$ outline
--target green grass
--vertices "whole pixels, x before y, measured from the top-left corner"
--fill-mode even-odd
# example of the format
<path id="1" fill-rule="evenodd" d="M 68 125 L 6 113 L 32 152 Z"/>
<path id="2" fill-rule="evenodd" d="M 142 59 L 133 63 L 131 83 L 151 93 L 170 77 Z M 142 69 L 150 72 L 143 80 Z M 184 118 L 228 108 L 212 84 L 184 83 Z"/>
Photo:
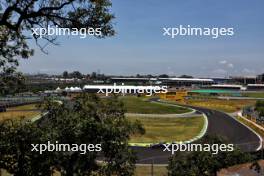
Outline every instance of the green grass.
<path id="1" fill-rule="evenodd" d="M 0 115 L 0 121 L 2 121 L 10 119 L 14 120 L 25 119 L 30 119 L 40 114 L 42 112 L 38 111 L 31 111 L 37 109 L 36 104 L 31 104 L 27 105 L 19 106 L 9 108 L 6 110 L 11 110 L 6 112 L 1 112 Z"/>
<path id="2" fill-rule="evenodd" d="M 151 172 L 152 172 L 151 166 L 136 166 L 135 172 L 135 176 L 151 176 Z M 156 176 L 167 176 L 168 174 L 168 172 L 166 166 L 154 166 L 153 169 L 153 175 Z"/>
<path id="3" fill-rule="evenodd" d="M 250 106 L 255 105 L 256 101 L 257 100 L 233 100 L 215 99 L 206 98 L 202 99 L 190 99 L 186 100 L 185 104 L 188 105 L 200 107 L 205 107 L 205 108 L 217 110 L 229 113 L 235 112 L 240 110 L 244 107 L 246 106 Z M 172 101 L 164 100 L 168 102 L 177 104 L 176 102 Z"/>
<path id="4" fill-rule="evenodd" d="M 124 97 L 120 97 L 120 98 L 123 102 L 126 110 L 127 110 L 128 113 L 132 113 L 151 114 L 179 114 L 189 112 L 192 110 L 183 107 L 179 107 L 161 104 L 153 102 L 149 102 L 147 99 L 131 96 L 126 96 Z"/>
<path id="5" fill-rule="evenodd" d="M 254 100 L 227 100 L 213 99 L 209 99 L 207 100 L 189 100 L 188 99 L 187 104 L 195 106 L 203 107 L 211 109 L 213 109 L 226 112 L 229 113 L 235 112 L 241 110 L 243 107 L 251 105 L 254 105 L 256 101 Z"/>
<path id="6" fill-rule="evenodd" d="M 254 92 L 250 93 L 243 93 L 243 96 L 255 98 L 264 98 L 264 92 Z"/>
<path id="7" fill-rule="evenodd" d="M 129 116 L 127 117 L 130 121 L 134 121 L 139 120 L 143 125 L 145 129 L 146 133 L 143 135 L 135 135 L 131 136 L 130 142 L 133 143 L 156 143 L 163 142 L 182 141 L 189 140 L 194 137 L 198 135 L 201 131 L 203 127 L 204 123 L 204 120 L 202 116 L 198 117 L 179 118 L 171 117 L 135 117 Z"/>
<path id="8" fill-rule="evenodd" d="M 8 108 L 8 110 L 30 110 L 39 109 L 37 106 L 37 104 L 30 104 L 26 105 L 18 106 Z"/>
<path id="9" fill-rule="evenodd" d="M 0 169 L 0 176 L 11 176 L 11 174 L 9 174 L 6 170 Z"/>

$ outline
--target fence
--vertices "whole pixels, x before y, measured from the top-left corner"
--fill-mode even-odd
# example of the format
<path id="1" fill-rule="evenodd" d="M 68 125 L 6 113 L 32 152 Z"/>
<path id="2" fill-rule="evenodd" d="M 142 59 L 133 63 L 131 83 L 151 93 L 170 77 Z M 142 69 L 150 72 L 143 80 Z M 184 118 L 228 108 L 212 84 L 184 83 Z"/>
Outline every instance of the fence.
<path id="1" fill-rule="evenodd" d="M 257 123 L 261 125 L 264 125 L 264 117 L 259 115 L 259 114 L 255 109 L 254 107 L 245 107 L 244 109 L 243 107 L 242 114 L 243 116 L 249 118 Z"/>
<path id="2" fill-rule="evenodd" d="M 43 101 L 43 98 L 41 97 L 7 97 L 9 98 L 5 97 L 1 97 L 0 99 L 0 103 L 1 107 L 5 107 L 5 108 L 17 106 L 29 104 L 36 103 Z"/>

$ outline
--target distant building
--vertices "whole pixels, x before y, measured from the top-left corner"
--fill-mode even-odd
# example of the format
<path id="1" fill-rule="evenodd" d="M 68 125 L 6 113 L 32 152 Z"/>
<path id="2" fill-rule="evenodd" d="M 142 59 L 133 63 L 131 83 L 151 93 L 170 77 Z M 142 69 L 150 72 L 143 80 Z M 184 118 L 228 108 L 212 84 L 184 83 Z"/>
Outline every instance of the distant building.
<path id="1" fill-rule="evenodd" d="M 210 79 L 213 79 L 215 85 L 216 84 L 232 84 L 233 82 L 234 81 L 230 78 L 215 77 L 214 77 Z"/>
<path id="2" fill-rule="evenodd" d="M 112 77 L 111 79 L 110 77 L 110 82 L 113 83 L 118 83 L 133 84 L 147 84 L 157 81 L 157 78 L 146 78 L 130 77 Z"/>
<path id="3" fill-rule="evenodd" d="M 232 90 L 246 90 L 244 89 L 246 88 L 241 85 L 227 84 L 214 84 L 216 85 L 211 85 L 211 87 L 209 88 L 217 89 Z"/>
<path id="4" fill-rule="evenodd" d="M 255 91 L 253 90 L 257 91 L 260 90 L 264 90 L 264 84 L 248 84 L 247 86 L 247 90 L 250 90 Z"/>
<path id="5" fill-rule="evenodd" d="M 262 74 L 257 76 L 259 83 L 260 83 L 264 84 L 264 73 Z"/>
<path id="6" fill-rule="evenodd" d="M 244 84 L 242 85 L 252 84 L 256 84 L 258 83 L 258 79 L 257 76 L 240 76 L 238 77 L 230 77 L 233 81 L 235 83 Z"/>
<path id="7" fill-rule="evenodd" d="M 110 78 L 111 82 L 114 83 L 122 83 L 138 85 L 155 84 L 159 84 L 166 85 L 174 87 L 185 87 L 200 86 L 209 85 L 214 83 L 214 80 L 212 79 L 193 78 L 177 78 L 179 77 L 171 78 L 134 78 L 128 77 L 130 78 L 125 78 L 121 77 L 123 78 Z"/>
<path id="8" fill-rule="evenodd" d="M 162 85 L 163 84 L 170 86 L 181 87 L 188 87 L 199 86 L 203 86 L 210 85 L 214 83 L 214 80 L 212 79 L 193 78 L 160 78 L 158 79 L 162 81 Z"/>

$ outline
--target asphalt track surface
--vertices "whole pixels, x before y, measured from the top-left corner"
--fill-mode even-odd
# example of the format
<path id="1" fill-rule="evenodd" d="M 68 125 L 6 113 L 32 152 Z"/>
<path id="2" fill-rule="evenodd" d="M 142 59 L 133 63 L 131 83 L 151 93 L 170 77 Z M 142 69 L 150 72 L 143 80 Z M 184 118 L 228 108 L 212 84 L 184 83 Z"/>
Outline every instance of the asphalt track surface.
<path id="1" fill-rule="evenodd" d="M 218 135 L 223 137 L 229 141 L 229 143 L 232 143 L 244 151 L 256 151 L 260 145 L 260 140 L 258 136 L 253 132 L 245 126 L 236 120 L 225 113 L 219 111 L 207 109 L 206 108 L 194 107 L 188 106 L 205 114 L 208 119 L 208 126 L 206 134 L 211 135 Z M 165 148 L 159 147 L 154 148 L 146 147 L 131 147 L 136 152 L 138 160 L 137 159 L 137 164 L 168 164 L 168 159 L 171 155 L 171 152 L 166 152 L 162 150 Z M 152 101 L 157 101 L 157 99 L 152 99 Z M 169 104 L 171 103 L 166 103 Z"/>

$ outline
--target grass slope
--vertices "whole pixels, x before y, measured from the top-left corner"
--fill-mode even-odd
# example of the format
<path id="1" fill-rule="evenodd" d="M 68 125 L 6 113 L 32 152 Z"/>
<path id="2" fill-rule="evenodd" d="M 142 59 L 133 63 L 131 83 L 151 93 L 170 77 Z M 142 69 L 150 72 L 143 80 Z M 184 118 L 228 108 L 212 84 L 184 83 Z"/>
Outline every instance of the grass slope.
<path id="1" fill-rule="evenodd" d="M 203 107 L 207 108 L 212 109 L 223 111 L 228 113 L 235 112 L 242 109 L 244 107 L 250 105 L 254 105 L 256 101 L 254 100 L 227 100 L 213 99 L 195 100 L 190 99 L 189 101 L 188 99 L 186 104 L 194 106 Z"/>
<path id="2" fill-rule="evenodd" d="M 243 96 L 255 98 L 264 98 L 264 92 L 247 92 L 249 93 L 244 93 Z"/>
<path id="3" fill-rule="evenodd" d="M 131 136 L 131 138 L 130 142 L 135 143 L 133 142 L 142 143 L 140 142 L 147 143 L 157 143 L 163 141 L 167 142 L 178 141 L 182 141 L 189 140 L 194 137 L 200 133 L 202 129 L 204 124 L 204 120 L 202 116 L 198 117 L 179 118 L 167 117 L 166 118 L 162 117 L 161 118 L 155 117 L 128 117 L 130 116 L 126 117 L 131 121 L 139 120 L 143 125 L 146 131 L 146 133 L 145 134 L 141 136 L 137 135 Z"/>
<path id="4" fill-rule="evenodd" d="M 126 109 L 128 113 L 132 113 L 151 114 L 179 114 L 189 112 L 191 110 L 183 107 L 179 107 L 166 105 L 150 102 L 143 98 L 132 96 L 124 96 L 126 97 L 121 97 L 119 98 L 123 101 L 125 108 Z"/>
<path id="5" fill-rule="evenodd" d="M 152 169 L 151 166 L 136 166 L 135 172 L 135 176 L 151 176 L 152 172 L 151 174 L 152 170 L 151 172 Z M 166 166 L 154 166 L 153 169 L 153 175 L 156 176 L 167 176 L 168 174 L 168 172 Z"/>

